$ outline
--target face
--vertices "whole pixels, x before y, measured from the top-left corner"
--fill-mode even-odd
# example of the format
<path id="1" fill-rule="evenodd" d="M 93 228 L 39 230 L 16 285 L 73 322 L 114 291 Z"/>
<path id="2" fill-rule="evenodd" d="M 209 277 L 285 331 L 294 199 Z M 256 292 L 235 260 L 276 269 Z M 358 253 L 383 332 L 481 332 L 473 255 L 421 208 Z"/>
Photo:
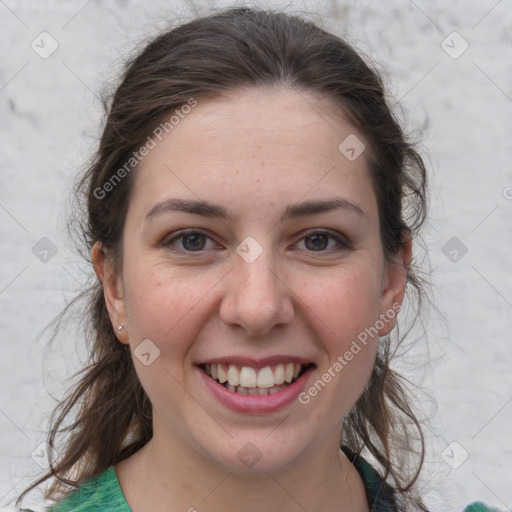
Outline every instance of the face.
<path id="1" fill-rule="evenodd" d="M 155 438 L 174 439 L 209 460 L 239 472 L 248 468 L 244 455 L 259 457 L 258 470 L 275 470 L 304 459 L 328 445 L 338 446 L 343 420 L 361 394 L 372 371 L 380 335 L 390 332 L 405 288 L 406 273 L 401 265 L 385 264 L 379 233 L 378 211 L 364 153 L 352 162 L 337 147 L 351 134 L 363 139 L 349 124 L 330 114 L 328 100 L 303 91 L 250 89 L 219 99 L 200 102 L 149 154 L 137 169 L 124 230 L 122 267 L 105 275 L 97 252 L 94 261 L 104 279 L 105 294 L 113 325 L 124 324 L 119 340 L 130 344 L 137 374 L 153 406 Z M 216 382 L 228 378 L 231 388 Z"/>

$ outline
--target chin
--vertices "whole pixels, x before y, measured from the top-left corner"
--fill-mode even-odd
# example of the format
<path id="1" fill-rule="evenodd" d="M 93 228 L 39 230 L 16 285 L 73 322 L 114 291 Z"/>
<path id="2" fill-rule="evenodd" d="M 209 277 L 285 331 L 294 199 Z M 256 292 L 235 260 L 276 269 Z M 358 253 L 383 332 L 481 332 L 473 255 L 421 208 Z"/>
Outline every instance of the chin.
<path id="1" fill-rule="evenodd" d="M 228 439 L 225 445 L 209 451 L 210 458 L 230 472 L 244 476 L 262 476 L 270 472 L 277 472 L 288 468 L 296 462 L 298 454 L 304 447 L 304 438 L 295 446 L 288 443 L 284 443 L 270 432 L 266 431 L 253 436 L 236 436 Z M 288 440 L 290 436 L 283 432 Z"/>

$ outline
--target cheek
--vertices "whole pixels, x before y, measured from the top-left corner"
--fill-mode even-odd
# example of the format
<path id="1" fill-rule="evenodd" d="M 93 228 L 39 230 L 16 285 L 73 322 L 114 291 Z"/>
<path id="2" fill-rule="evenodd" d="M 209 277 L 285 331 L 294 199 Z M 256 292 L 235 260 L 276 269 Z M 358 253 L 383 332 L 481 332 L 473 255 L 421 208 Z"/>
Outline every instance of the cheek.
<path id="1" fill-rule="evenodd" d="M 377 321 L 380 308 L 380 302 L 379 283 L 376 272 L 362 263 L 349 265 L 329 273 L 319 274 L 304 281 L 301 287 L 300 300 L 311 313 L 312 318 L 317 317 L 317 326 L 323 326 L 322 330 L 325 334 L 324 339 L 329 340 L 330 344 L 342 349 L 348 338 L 354 338 Z"/>
<path id="2" fill-rule="evenodd" d="M 321 390 L 324 385 L 330 389 L 321 399 L 331 404 L 337 403 L 340 411 L 348 412 L 363 391 L 370 377 L 374 364 L 379 342 L 378 332 L 375 327 L 379 317 L 379 290 L 377 274 L 366 266 L 353 265 L 349 271 L 348 266 L 326 278 L 307 280 L 302 288 L 301 301 L 304 305 L 310 320 L 314 325 L 314 331 L 320 342 L 320 348 L 325 356 L 319 371 L 319 377 L 321 381 L 316 387 Z"/>
<path id="3" fill-rule="evenodd" d="M 170 351 L 175 352 L 183 352 L 196 333 L 194 329 L 198 330 L 202 327 L 199 316 L 202 309 L 201 304 L 205 300 L 215 281 L 200 274 L 197 269 L 189 269 L 177 271 L 161 264 L 146 264 L 140 266 L 130 265 L 126 267 L 127 313 L 130 324 L 130 334 L 141 340 L 147 338 L 151 339 L 160 349 L 162 353 Z"/>
<path id="4" fill-rule="evenodd" d="M 175 405 L 187 399 L 186 388 L 176 384 L 185 382 L 189 351 L 208 318 L 205 306 L 209 292 L 217 281 L 200 276 L 196 269 L 195 276 L 189 271 L 173 271 L 167 266 L 146 264 L 138 266 L 132 265 L 126 266 L 127 313 L 130 329 L 130 343 L 137 374 L 142 385 L 154 405 L 164 403 L 178 418 L 179 408 Z M 137 359 L 137 346 L 147 338 L 159 349 L 158 356 L 147 366 Z"/>

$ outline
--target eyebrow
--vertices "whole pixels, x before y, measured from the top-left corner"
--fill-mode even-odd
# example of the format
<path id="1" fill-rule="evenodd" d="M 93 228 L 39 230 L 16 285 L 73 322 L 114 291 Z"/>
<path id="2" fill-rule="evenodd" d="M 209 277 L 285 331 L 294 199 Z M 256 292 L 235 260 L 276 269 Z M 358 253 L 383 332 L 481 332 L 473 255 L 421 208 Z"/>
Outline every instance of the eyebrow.
<path id="1" fill-rule="evenodd" d="M 150 211 L 146 214 L 146 222 L 158 215 L 166 212 L 175 211 L 198 215 L 211 218 L 219 218 L 234 221 L 237 217 L 222 206 L 211 203 L 201 200 L 188 200 L 171 198 L 160 202 L 153 206 Z M 360 207 L 342 198 L 335 197 L 327 200 L 308 201 L 300 203 L 288 205 L 280 218 L 280 222 L 294 218 L 309 216 L 332 211 L 339 209 L 344 209 L 357 214 L 363 217 L 367 216 Z"/>

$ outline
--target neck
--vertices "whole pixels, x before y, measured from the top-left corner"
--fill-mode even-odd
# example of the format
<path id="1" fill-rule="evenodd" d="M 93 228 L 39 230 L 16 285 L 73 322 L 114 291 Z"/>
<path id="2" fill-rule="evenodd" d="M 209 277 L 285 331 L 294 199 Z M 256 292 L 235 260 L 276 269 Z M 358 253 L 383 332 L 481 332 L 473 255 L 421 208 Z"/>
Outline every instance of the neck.
<path id="1" fill-rule="evenodd" d="M 120 484 L 127 501 L 134 512 L 170 510 L 221 512 L 228 510 L 243 510 L 247 512 L 283 512 L 335 510 L 350 510 L 356 512 L 369 512 L 364 485 L 357 471 L 339 448 L 336 438 L 309 453 L 303 453 L 286 467 L 271 471 L 249 472 L 241 474 L 232 471 L 193 449 L 183 441 L 171 443 L 156 431 L 151 441 L 135 454 L 117 465 L 116 470 Z"/>

